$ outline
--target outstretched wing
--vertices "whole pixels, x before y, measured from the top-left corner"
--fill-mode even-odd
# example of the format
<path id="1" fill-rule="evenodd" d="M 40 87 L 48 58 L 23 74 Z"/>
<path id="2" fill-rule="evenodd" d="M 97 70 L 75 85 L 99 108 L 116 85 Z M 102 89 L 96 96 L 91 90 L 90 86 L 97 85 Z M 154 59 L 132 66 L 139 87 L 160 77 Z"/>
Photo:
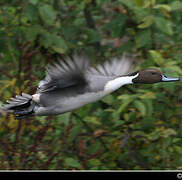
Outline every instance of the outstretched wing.
<path id="1" fill-rule="evenodd" d="M 105 63 L 97 65 L 96 68 L 92 67 L 89 70 L 89 72 L 91 75 L 108 77 L 114 77 L 123 76 L 128 74 L 132 68 L 133 64 L 133 58 L 130 56 L 123 55 L 122 57 L 118 58 L 114 58 L 109 61 L 106 61 Z"/>
<path id="2" fill-rule="evenodd" d="M 83 86 L 87 84 L 84 74 L 89 67 L 89 62 L 87 57 L 82 55 L 82 56 L 75 55 L 73 59 L 67 57 L 65 60 L 59 60 L 59 62 L 52 65 L 48 65 L 47 67 L 46 76 L 44 80 L 40 81 L 38 88 L 38 92 L 43 93 L 43 92 L 52 91 L 57 89 L 61 89 L 73 86 L 79 85 L 83 85 Z"/>
<path id="3" fill-rule="evenodd" d="M 116 78 L 117 77 L 123 76 L 127 75 L 130 71 L 133 65 L 133 58 L 125 55 L 121 56 L 123 57 L 114 58 L 108 61 L 106 61 L 102 64 L 100 64 L 95 67 L 90 67 L 87 73 L 87 78 L 90 83 L 90 84 L 89 88 L 93 91 L 99 91 L 103 90 L 107 82 Z"/>
<path id="4" fill-rule="evenodd" d="M 80 56 L 76 55 L 72 58 L 74 59 L 67 58 L 64 60 L 60 60 L 59 62 L 52 65 L 47 66 L 46 76 L 44 80 L 40 81 L 38 88 L 38 92 L 41 93 L 65 88 L 79 85 L 84 87 L 87 83 L 88 82 L 90 83 L 90 87 L 91 89 L 96 91 L 102 89 L 106 83 L 110 80 L 114 79 L 116 77 L 126 75 L 128 74 L 133 64 L 133 58 L 129 57 L 130 56 L 123 55 L 122 57 L 118 58 L 111 59 L 110 61 L 107 61 L 101 65 L 100 64 L 95 67 L 91 66 L 89 62 L 88 57 L 82 55 Z"/>

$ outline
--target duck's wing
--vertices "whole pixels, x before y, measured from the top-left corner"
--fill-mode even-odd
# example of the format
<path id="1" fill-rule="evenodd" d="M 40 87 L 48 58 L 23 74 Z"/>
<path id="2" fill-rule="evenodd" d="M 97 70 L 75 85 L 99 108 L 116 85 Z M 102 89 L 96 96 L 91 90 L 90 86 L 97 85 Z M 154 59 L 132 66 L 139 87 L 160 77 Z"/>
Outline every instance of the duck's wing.
<path id="1" fill-rule="evenodd" d="M 84 74 L 89 67 L 90 67 L 88 57 L 87 57 L 83 55 L 81 56 L 75 55 L 73 59 L 67 57 L 65 60 L 59 60 L 58 63 L 56 63 L 52 65 L 48 65 L 46 71 L 46 76 L 44 80 L 40 81 L 40 82 L 37 89 L 38 93 L 42 93 L 50 91 L 55 91 L 53 90 L 61 89 L 74 86 L 79 85 L 84 87 L 87 83 L 87 81 L 85 78 Z"/>
<path id="2" fill-rule="evenodd" d="M 97 65 L 94 69 L 94 67 L 90 67 L 88 73 L 93 76 L 98 76 L 111 77 L 115 77 L 127 75 L 133 67 L 133 59 L 135 59 L 131 56 L 129 56 L 123 55 L 122 57 L 114 58 L 105 62 L 102 64 Z"/>
<path id="3" fill-rule="evenodd" d="M 89 87 L 91 90 L 92 91 L 102 91 L 108 81 L 112 80 L 118 77 L 128 75 L 130 71 L 134 66 L 133 65 L 134 60 L 133 60 L 132 56 L 128 56 L 124 55 L 122 57 L 114 58 L 109 59 L 111 60 L 106 61 L 102 64 L 100 64 L 95 67 L 90 67 L 88 71 L 87 72 L 87 78 L 90 83 L 89 82 Z"/>

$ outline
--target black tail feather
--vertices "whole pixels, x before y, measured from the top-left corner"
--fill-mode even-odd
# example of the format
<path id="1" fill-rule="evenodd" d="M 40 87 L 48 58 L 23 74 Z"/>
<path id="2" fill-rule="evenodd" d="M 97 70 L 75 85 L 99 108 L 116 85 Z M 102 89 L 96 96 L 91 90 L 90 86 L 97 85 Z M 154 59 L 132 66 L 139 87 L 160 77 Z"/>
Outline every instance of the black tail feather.
<path id="1" fill-rule="evenodd" d="M 33 109 L 35 105 L 35 104 L 32 100 L 32 96 L 28 94 L 22 93 L 22 96 L 18 95 L 14 98 L 12 98 L 6 102 L 8 103 L 4 105 L 3 104 L 2 109 L 8 112 L 12 112 L 17 118 L 23 117 L 29 115 L 33 113 Z"/>

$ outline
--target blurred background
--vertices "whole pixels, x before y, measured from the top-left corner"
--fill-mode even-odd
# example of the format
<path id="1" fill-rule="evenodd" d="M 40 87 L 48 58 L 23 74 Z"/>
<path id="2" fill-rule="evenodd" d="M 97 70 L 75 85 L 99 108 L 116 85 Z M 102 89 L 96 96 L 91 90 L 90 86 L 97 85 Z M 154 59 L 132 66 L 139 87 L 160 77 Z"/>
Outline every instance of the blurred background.
<path id="1" fill-rule="evenodd" d="M 121 55 L 125 52 L 136 55 L 136 70 L 148 67 L 158 67 L 168 76 L 177 77 L 182 77 L 182 4 L 181 0 L 77 0 L 8 0 L 0 2 L 0 106 L 11 97 L 22 92 L 34 94 L 39 81 L 45 77 L 45 66 L 58 58 L 77 53 L 86 53 L 94 64 L 101 63 L 110 58 Z M 16 120 L 13 115 L 7 114 L 0 108 L 0 170 L 21 169 L 40 170 L 44 169 L 57 170 L 147 170 L 182 169 L 182 85 L 180 81 L 171 83 L 161 83 L 150 85 L 129 85 L 124 87 L 100 101 L 86 106 L 75 111 L 52 117 L 33 117 Z"/>

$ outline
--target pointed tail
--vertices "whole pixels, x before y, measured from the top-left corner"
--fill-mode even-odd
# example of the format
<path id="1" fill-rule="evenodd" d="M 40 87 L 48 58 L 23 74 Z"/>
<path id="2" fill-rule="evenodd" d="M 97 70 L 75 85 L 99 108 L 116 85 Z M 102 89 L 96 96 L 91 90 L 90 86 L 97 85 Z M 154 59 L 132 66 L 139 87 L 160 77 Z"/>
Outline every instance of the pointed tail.
<path id="1" fill-rule="evenodd" d="M 26 116 L 31 115 L 35 112 L 33 110 L 35 106 L 35 102 L 33 101 L 32 100 L 32 96 L 28 94 L 24 93 L 21 94 L 23 95 L 18 95 L 14 98 L 9 98 L 11 99 L 7 101 L 7 104 L 4 104 L 2 107 L 2 109 L 8 112 L 10 112 L 14 114 L 17 118 L 20 118 Z"/>

